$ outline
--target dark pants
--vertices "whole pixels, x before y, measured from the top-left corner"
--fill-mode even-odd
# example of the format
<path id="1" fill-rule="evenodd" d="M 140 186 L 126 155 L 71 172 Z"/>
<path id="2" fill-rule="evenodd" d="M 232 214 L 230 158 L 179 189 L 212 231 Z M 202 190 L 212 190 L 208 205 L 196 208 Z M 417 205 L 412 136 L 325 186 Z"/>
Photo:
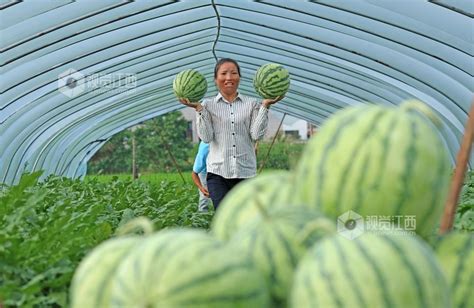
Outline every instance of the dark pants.
<path id="1" fill-rule="evenodd" d="M 207 177 L 207 185 L 209 193 L 213 203 L 214 209 L 217 209 L 219 205 L 222 200 L 231 189 L 240 182 L 245 179 L 227 179 L 221 176 L 208 172 Z"/>

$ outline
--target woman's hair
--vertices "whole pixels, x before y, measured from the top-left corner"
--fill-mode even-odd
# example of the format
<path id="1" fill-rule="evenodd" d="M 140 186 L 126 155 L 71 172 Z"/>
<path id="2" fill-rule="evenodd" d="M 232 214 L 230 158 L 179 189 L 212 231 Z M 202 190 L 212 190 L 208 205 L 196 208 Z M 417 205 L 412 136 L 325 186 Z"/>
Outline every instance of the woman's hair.
<path id="1" fill-rule="evenodd" d="M 239 76 L 241 76 L 240 69 L 240 67 L 236 60 L 229 58 L 221 58 L 216 64 L 214 70 L 214 79 L 218 78 L 217 77 L 217 73 L 221 65 L 225 63 L 229 63 L 229 62 L 234 64 L 237 68 L 237 69 Z"/>

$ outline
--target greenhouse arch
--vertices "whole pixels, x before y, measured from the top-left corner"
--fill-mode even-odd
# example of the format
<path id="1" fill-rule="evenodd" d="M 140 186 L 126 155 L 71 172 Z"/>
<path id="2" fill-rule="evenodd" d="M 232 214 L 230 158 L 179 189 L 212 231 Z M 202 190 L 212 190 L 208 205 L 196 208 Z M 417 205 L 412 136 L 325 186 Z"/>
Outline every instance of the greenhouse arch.
<path id="1" fill-rule="evenodd" d="M 2 74 L 0 112 L 0 183 L 15 183 L 24 171 L 45 170 L 44 175 L 55 174 L 71 177 L 82 177 L 86 172 L 87 162 L 109 138 L 118 132 L 143 121 L 183 107 L 172 94 L 172 79 L 182 69 L 193 68 L 203 73 L 211 86 L 216 58 L 229 57 L 236 59 L 242 67 L 241 92 L 255 96 L 251 78 L 257 68 L 266 62 L 278 62 L 289 69 L 292 79 L 291 88 L 284 100 L 272 108 L 319 125 L 329 116 L 345 106 L 366 103 L 397 105 L 405 99 L 417 98 L 431 106 L 444 121 L 443 135 L 453 160 L 459 148 L 474 90 L 474 43 L 474 7 L 470 1 L 443 0 L 435 1 L 408 0 L 396 1 L 361 0 L 345 1 L 244 1 L 220 0 L 119 2 L 120 1 L 45 1 L 29 2 L 1 1 Z M 210 87 L 209 96 L 216 92 L 215 87 Z M 119 81 L 119 87 L 110 87 Z"/>

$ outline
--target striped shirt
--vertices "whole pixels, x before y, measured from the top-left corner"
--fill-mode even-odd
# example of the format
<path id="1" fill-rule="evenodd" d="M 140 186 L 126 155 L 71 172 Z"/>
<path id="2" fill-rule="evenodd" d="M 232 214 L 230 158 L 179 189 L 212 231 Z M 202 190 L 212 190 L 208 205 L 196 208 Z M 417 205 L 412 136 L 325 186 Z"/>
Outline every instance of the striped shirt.
<path id="1" fill-rule="evenodd" d="M 216 97 L 204 99 L 202 104 L 203 108 L 200 112 L 197 112 L 197 128 L 198 134 L 202 141 L 210 144 L 210 149 L 207 161 L 207 171 L 221 176 L 225 178 L 249 178 L 256 175 L 256 165 L 255 142 L 264 136 L 268 122 L 268 109 L 264 107 L 258 99 L 238 94 L 235 100 L 231 103 L 225 100 L 220 93 Z"/>

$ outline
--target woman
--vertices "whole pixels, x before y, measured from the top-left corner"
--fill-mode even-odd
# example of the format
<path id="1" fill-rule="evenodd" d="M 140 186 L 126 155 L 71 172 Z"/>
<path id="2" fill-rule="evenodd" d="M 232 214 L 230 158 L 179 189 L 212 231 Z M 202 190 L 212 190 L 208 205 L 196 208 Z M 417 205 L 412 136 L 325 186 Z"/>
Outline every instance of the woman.
<path id="1" fill-rule="evenodd" d="M 234 60 L 229 58 L 223 58 L 216 63 L 214 71 L 214 81 L 219 91 L 216 97 L 204 99 L 202 103 L 194 102 L 179 97 L 180 102 L 195 109 L 197 113 L 197 126 L 198 134 L 202 141 L 211 144 L 207 162 L 207 180 L 208 190 L 215 209 L 217 209 L 221 201 L 230 190 L 241 181 L 256 175 L 256 157 L 254 147 L 256 141 L 264 136 L 268 122 L 268 110 L 271 105 L 279 101 L 282 97 L 261 100 L 250 97 L 237 93 L 241 75 L 239 64 Z"/>

